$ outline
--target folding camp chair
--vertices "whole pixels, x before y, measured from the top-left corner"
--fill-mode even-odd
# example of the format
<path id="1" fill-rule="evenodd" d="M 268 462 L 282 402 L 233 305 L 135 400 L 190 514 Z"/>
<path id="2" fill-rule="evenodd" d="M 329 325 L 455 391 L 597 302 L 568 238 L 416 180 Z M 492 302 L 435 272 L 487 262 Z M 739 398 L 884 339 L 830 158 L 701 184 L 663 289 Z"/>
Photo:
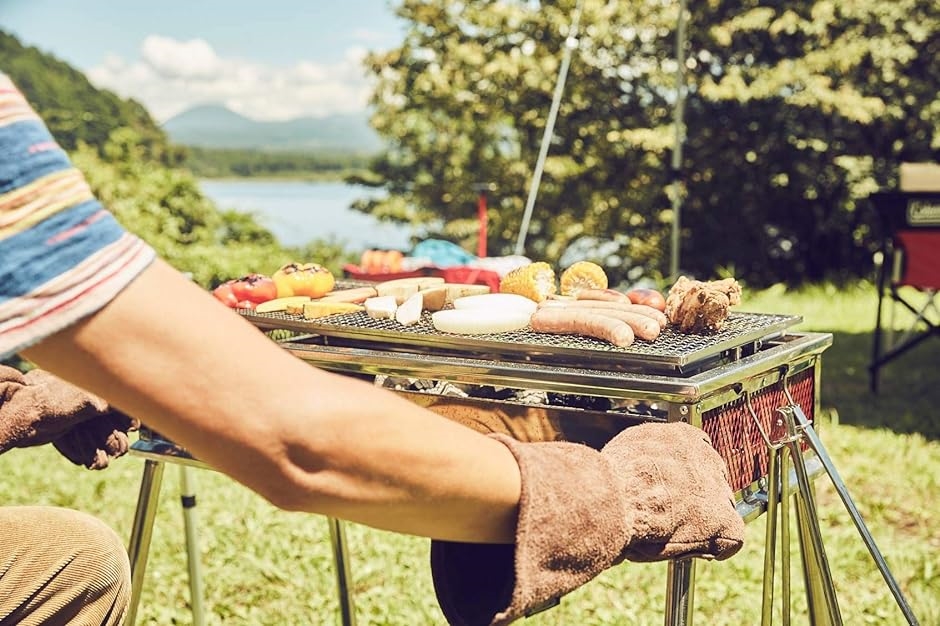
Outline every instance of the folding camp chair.
<path id="1" fill-rule="evenodd" d="M 869 367 L 871 391 L 877 393 L 879 372 L 882 368 L 931 336 L 940 338 L 940 191 L 878 192 L 870 197 L 881 219 L 883 236 L 880 265 L 877 278 L 878 304 L 874 335 L 872 360 Z M 897 311 L 907 311 L 906 320 L 913 316 L 913 321 L 903 324 L 895 315 Z"/>

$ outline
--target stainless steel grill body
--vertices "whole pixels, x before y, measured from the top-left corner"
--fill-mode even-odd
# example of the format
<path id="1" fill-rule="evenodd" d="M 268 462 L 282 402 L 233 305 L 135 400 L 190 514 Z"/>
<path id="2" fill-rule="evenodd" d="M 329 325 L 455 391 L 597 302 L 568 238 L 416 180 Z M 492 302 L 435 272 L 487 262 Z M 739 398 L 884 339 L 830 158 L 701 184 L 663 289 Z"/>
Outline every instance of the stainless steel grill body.
<path id="1" fill-rule="evenodd" d="M 800 317 L 743 313 L 733 315 L 721 333 L 707 336 L 686 335 L 667 329 L 657 341 L 620 348 L 586 337 L 542 334 L 527 331 L 473 336 L 447 335 L 434 330 L 427 315 L 416 326 L 404 327 L 391 320 L 374 320 L 361 313 L 311 320 L 280 314 L 247 314 L 251 322 L 280 340 L 283 347 L 297 357 L 316 366 L 339 373 L 379 381 L 410 400 L 483 432 L 501 431 L 523 440 L 568 440 L 599 447 L 624 428 L 647 421 L 686 421 L 704 429 L 726 462 L 742 515 L 749 519 L 760 514 L 764 500 L 757 495 L 766 490 L 768 451 L 760 430 L 772 435 L 780 429 L 777 410 L 794 401 L 812 421 L 817 411 L 822 352 L 831 344 L 832 336 L 824 333 L 795 333 L 788 330 Z M 445 383 L 462 393 L 459 398 L 443 394 L 428 381 Z"/>

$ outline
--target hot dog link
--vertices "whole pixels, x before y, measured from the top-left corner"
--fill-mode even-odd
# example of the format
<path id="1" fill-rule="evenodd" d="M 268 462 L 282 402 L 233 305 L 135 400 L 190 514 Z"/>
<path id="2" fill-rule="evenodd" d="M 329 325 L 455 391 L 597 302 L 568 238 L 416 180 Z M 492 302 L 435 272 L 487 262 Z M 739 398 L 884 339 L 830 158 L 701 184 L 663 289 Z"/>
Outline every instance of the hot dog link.
<path id="1" fill-rule="evenodd" d="M 668 320 L 664 313 L 650 306 L 619 302 L 595 300 L 572 300 L 568 301 L 556 300 L 547 300 L 540 303 L 540 307 L 564 308 L 575 310 L 594 310 L 598 312 L 605 310 L 613 310 L 640 314 L 656 321 L 662 330 L 668 324 Z"/>
<path id="2" fill-rule="evenodd" d="M 627 347 L 632 344 L 635 338 L 635 333 L 628 323 L 620 319 L 584 309 L 569 309 L 562 307 L 545 307 L 537 310 L 533 315 L 530 321 L 530 326 L 533 331 L 538 332 L 565 334 L 579 334 L 607 341 L 619 347 Z"/>

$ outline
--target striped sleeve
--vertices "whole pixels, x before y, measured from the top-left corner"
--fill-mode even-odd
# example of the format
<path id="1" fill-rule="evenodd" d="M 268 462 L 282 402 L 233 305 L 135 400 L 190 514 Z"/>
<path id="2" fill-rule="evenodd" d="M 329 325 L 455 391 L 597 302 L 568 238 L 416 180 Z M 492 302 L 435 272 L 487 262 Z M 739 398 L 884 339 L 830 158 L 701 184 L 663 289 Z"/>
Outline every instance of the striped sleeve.
<path id="1" fill-rule="evenodd" d="M 41 120 L 9 78 L 0 72 L 0 359 L 8 357 L 96 312 L 109 302 L 153 261 L 155 253 L 147 244 L 122 228 L 112 215 L 96 200 L 82 174 L 72 166 L 66 153 L 58 146 Z"/>

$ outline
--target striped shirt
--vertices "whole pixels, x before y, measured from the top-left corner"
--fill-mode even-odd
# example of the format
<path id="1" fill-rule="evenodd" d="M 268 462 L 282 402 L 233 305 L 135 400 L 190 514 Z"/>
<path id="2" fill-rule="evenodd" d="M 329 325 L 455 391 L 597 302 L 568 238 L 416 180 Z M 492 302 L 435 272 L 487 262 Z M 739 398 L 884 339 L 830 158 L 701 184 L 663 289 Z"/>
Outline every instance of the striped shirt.
<path id="1" fill-rule="evenodd" d="M 0 359 L 8 357 L 96 312 L 109 302 L 153 261 L 155 253 L 147 244 L 121 227 L 115 219 L 95 198 L 82 174 L 72 166 L 66 153 L 58 146 L 41 120 L 9 78 L 0 72 Z"/>

